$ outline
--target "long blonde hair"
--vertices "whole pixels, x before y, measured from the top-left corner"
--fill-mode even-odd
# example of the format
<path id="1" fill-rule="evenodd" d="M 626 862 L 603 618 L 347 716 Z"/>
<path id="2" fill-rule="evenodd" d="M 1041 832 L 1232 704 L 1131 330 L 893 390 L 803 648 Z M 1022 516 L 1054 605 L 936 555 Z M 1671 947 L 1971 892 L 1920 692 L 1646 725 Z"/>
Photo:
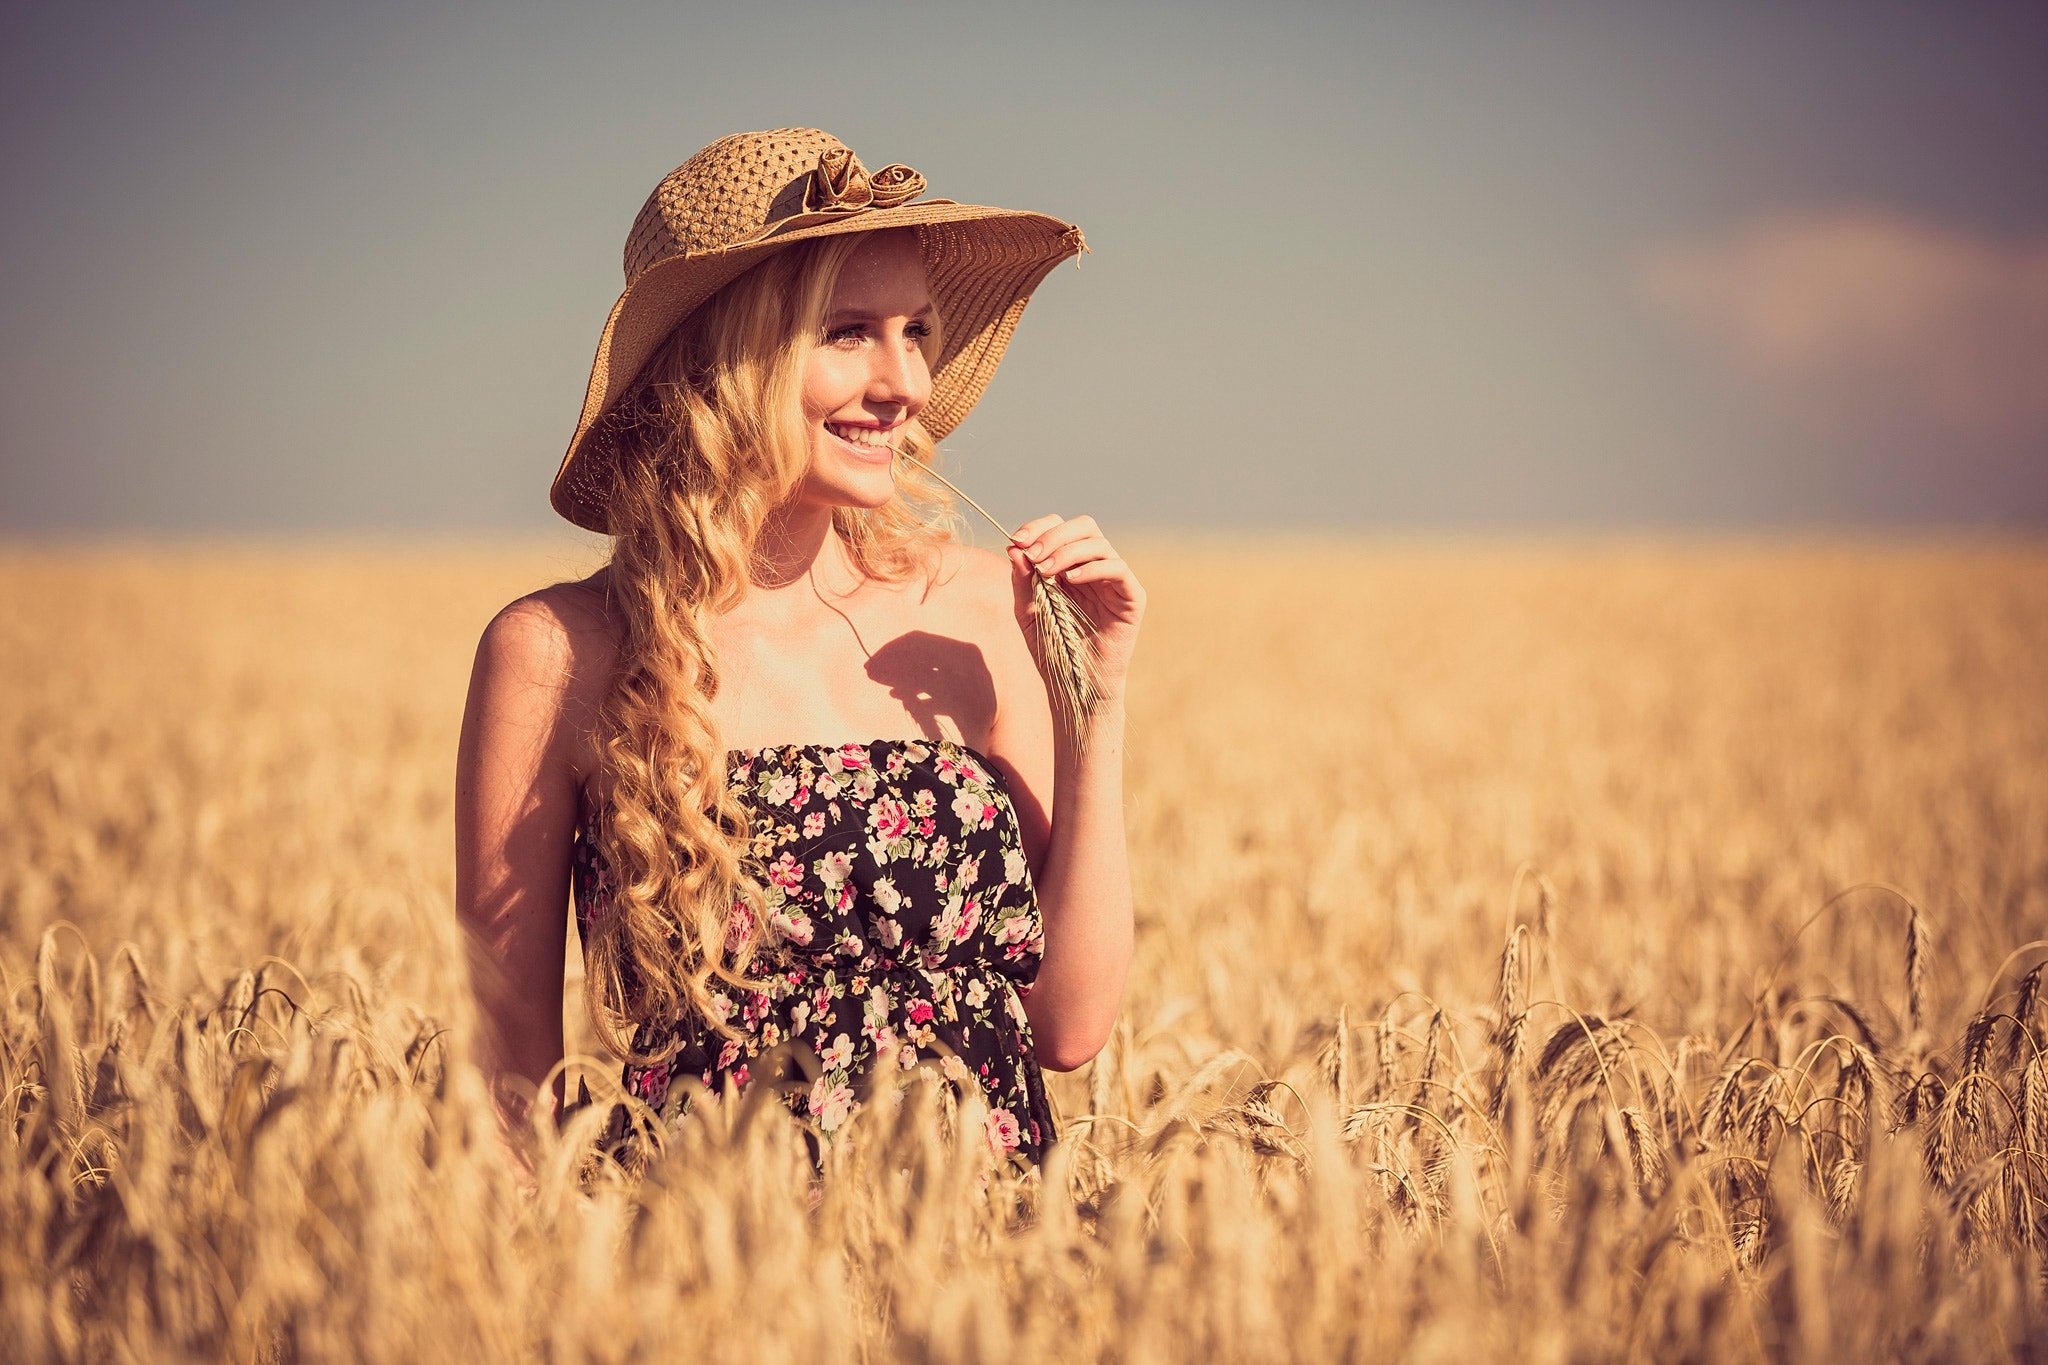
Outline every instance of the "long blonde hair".
<path id="1" fill-rule="evenodd" d="M 622 629 L 620 662 L 599 716 L 601 751 L 610 794 L 599 840 L 612 894 L 586 930 L 586 1005 L 599 1040 L 636 1064 L 660 1059 L 631 1046 L 634 1024 L 697 1019 L 724 1032 L 724 1013 L 713 1001 L 719 985 L 744 990 L 767 924 L 749 853 L 749 814 L 726 786 L 726 751 L 710 710 L 721 680 L 711 643 L 711 623 L 741 601 L 763 523 L 796 490 L 809 462 L 809 440 L 801 401 L 806 359 L 819 339 L 838 273 L 867 235 L 850 234 L 791 245 L 716 293 L 661 346 L 607 422 L 605 437 L 618 475 L 608 509 L 613 542 L 608 593 Z M 936 543 L 950 537 L 951 498 L 909 462 L 898 462 L 896 495 L 879 509 L 836 509 L 833 522 L 863 574 L 895 580 L 934 563 Z M 904 448 L 919 460 L 935 463 L 935 446 L 914 419 L 906 428 Z M 937 329 L 923 347 L 936 364 Z"/>

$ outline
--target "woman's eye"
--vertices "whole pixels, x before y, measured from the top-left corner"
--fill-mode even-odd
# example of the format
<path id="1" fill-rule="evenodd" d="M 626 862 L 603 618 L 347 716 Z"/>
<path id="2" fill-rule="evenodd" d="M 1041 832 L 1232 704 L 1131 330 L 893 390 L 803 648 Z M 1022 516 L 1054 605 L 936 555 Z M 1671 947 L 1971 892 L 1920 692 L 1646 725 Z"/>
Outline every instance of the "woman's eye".
<path id="1" fill-rule="evenodd" d="M 846 326 L 829 330 L 826 335 L 826 342 L 830 345 L 841 345 L 862 340 L 865 334 L 865 327 L 861 324 L 851 324 Z"/>
<path id="2" fill-rule="evenodd" d="M 912 339 L 921 341 L 931 336 L 932 330 L 928 323 L 921 322 L 912 322 L 905 327 L 906 336 Z"/>

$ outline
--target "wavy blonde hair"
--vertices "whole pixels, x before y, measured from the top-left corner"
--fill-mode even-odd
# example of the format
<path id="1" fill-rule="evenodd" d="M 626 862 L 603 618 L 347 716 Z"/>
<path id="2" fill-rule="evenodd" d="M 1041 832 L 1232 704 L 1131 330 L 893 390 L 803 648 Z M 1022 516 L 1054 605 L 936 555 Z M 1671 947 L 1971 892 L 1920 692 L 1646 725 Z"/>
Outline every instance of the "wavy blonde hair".
<path id="1" fill-rule="evenodd" d="M 611 790 L 599 840 L 612 894 L 586 932 L 586 1006 L 599 1039 L 629 1061 L 645 1064 L 667 1054 L 634 1047 L 634 1026 L 692 1019 L 729 1032 L 714 998 L 720 985 L 745 990 L 766 929 L 759 883 L 750 859 L 749 813 L 726 786 L 726 751 L 710 710 L 722 681 L 710 638 L 713 620 L 742 600 L 765 521 L 794 493 L 809 464 L 809 436 L 801 399 L 807 357 L 818 343 L 835 280 L 867 233 L 792 244 L 725 287 L 670 335 L 607 421 L 604 435 L 618 474 L 608 510 L 612 536 L 609 599 L 622 628 L 620 662 L 599 715 L 602 759 Z M 898 463 L 895 497 L 877 509 L 836 509 L 833 522 L 862 574 L 893 580 L 936 567 L 936 543 L 951 538 L 952 504 L 944 489 L 910 464 Z M 904 448 L 919 460 L 936 463 L 935 447 L 915 419 L 905 427 Z M 937 327 L 922 347 L 936 365 Z"/>

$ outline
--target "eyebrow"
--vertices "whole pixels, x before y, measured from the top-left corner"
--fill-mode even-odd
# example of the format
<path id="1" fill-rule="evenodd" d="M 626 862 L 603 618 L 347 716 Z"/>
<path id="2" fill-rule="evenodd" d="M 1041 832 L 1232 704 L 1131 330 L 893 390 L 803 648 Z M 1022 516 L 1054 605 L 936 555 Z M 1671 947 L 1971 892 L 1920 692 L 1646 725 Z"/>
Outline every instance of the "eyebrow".
<path id="1" fill-rule="evenodd" d="M 827 321 L 869 321 L 892 315 L 856 308 L 845 308 L 830 312 L 827 316 Z M 934 311 L 933 305 L 928 302 L 909 316 L 914 319 L 924 319 L 932 315 Z"/>

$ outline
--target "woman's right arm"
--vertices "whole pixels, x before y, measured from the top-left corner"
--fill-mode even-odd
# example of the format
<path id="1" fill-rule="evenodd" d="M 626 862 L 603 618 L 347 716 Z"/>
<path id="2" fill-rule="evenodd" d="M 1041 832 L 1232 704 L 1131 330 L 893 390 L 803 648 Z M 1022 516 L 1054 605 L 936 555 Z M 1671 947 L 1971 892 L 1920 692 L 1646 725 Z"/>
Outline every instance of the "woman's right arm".
<path id="1" fill-rule="evenodd" d="M 497 614 L 482 636 L 473 668 L 458 753 L 456 789 L 456 907 L 470 950 L 470 977 L 480 1013 L 482 1062 L 508 1127 L 524 1119 L 545 1078 L 563 1055 L 563 973 L 572 846 L 602 669 L 593 667 L 593 620 L 575 585 L 523 597 Z M 559 1080 L 543 1101 L 553 1110 L 561 1098 Z"/>

